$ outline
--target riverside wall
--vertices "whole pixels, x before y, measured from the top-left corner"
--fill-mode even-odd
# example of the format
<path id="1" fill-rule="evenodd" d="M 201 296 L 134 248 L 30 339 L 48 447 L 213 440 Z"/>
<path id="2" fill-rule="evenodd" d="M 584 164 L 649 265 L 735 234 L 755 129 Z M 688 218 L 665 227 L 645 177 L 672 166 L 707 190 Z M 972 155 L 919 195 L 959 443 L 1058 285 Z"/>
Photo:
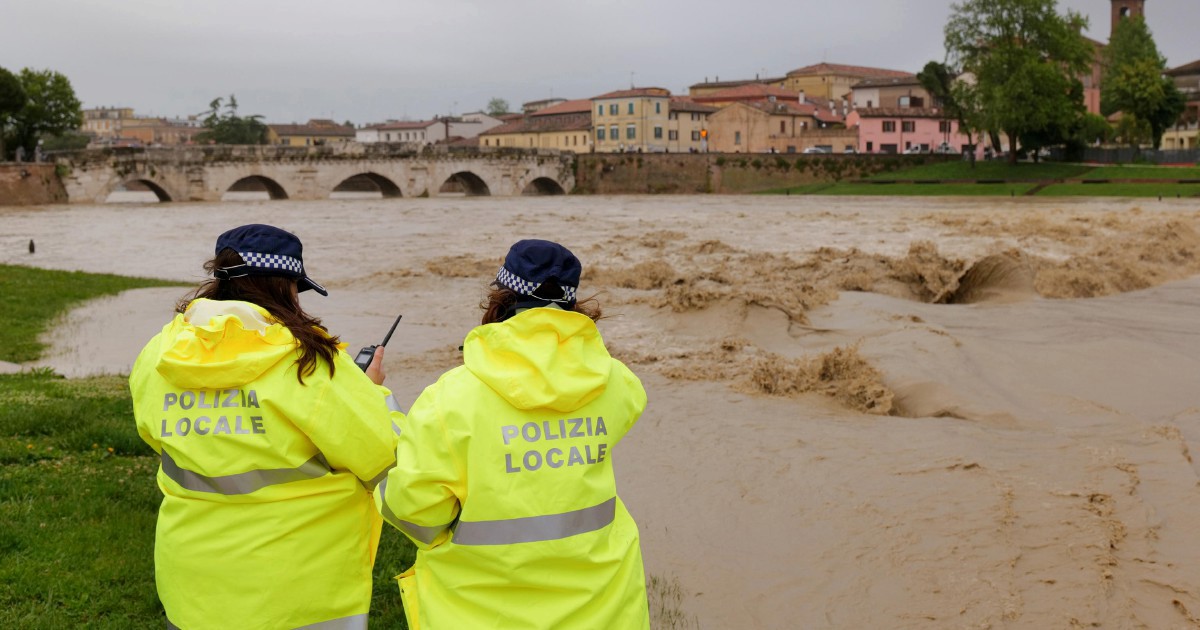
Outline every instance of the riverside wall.
<path id="1" fill-rule="evenodd" d="M 947 159 L 942 156 L 920 155 L 794 154 L 698 154 L 593 153 L 577 155 L 575 194 L 740 194 L 795 186 L 858 180 L 875 174 Z"/>
<path id="2" fill-rule="evenodd" d="M 66 203 L 68 200 L 66 191 L 58 175 L 54 164 L 46 163 L 0 163 L 0 205 L 18 206 Z"/>

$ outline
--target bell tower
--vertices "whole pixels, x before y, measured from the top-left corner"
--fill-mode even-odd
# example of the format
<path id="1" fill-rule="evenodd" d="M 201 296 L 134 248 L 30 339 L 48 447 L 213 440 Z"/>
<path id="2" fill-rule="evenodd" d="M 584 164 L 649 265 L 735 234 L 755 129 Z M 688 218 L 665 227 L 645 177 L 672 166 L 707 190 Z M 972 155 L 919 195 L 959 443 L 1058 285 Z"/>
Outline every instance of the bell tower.
<path id="1" fill-rule="evenodd" d="M 1120 20 L 1128 18 L 1139 17 L 1145 18 L 1145 0 L 1111 0 L 1112 10 L 1112 16 L 1110 38 Z"/>

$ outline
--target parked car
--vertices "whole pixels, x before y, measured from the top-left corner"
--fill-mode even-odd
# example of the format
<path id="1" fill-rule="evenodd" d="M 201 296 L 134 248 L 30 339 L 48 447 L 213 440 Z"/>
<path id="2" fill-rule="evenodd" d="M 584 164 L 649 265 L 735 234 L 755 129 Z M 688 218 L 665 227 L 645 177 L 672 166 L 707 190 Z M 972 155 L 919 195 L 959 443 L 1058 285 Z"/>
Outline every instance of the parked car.
<path id="1" fill-rule="evenodd" d="M 920 145 L 914 145 L 904 150 L 904 154 L 919 154 L 923 153 Z"/>
<path id="2" fill-rule="evenodd" d="M 807 154 L 823 154 L 832 153 L 832 148 L 824 146 L 812 146 L 804 149 L 802 153 Z"/>
<path id="3" fill-rule="evenodd" d="M 943 142 L 935 148 L 934 153 L 941 154 L 956 154 L 960 151 L 955 150 L 948 142 Z"/>

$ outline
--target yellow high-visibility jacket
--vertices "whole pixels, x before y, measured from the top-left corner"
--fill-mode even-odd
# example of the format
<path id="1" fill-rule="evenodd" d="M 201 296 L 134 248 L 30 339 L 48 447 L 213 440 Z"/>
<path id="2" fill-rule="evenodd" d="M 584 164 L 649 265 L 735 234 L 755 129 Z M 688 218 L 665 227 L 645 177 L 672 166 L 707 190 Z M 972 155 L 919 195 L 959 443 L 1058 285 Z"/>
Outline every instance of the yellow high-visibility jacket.
<path id="1" fill-rule="evenodd" d="M 430 630 L 469 628 L 585 628 L 633 630 L 649 626 L 644 573 L 637 526 L 616 494 L 612 450 L 643 412 L 647 397 L 639 380 L 627 367 L 610 356 L 593 321 L 581 314 L 549 308 L 532 308 L 504 322 L 476 327 L 464 340 L 464 365 L 448 372 L 421 394 L 401 424 L 396 466 L 376 489 L 376 501 L 386 521 L 400 529 L 419 546 L 415 564 L 399 580 L 409 627 Z"/>
<path id="2" fill-rule="evenodd" d="M 372 571 L 381 523 L 369 492 L 394 464 L 397 413 L 387 390 L 372 383 L 344 352 L 337 353 L 333 378 L 323 359 L 301 385 L 296 378 L 298 349 L 294 336 L 263 309 L 247 302 L 196 300 L 147 344 L 131 370 L 130 383 L 138 432 L 162 459 L 157 481 L 164 496 L 157 521 L 155 556 L 157 589 L 171 627 L 261 629 L 292 628 L 323 622 L 322 628 L 365 628 L 372 590 Z"/>

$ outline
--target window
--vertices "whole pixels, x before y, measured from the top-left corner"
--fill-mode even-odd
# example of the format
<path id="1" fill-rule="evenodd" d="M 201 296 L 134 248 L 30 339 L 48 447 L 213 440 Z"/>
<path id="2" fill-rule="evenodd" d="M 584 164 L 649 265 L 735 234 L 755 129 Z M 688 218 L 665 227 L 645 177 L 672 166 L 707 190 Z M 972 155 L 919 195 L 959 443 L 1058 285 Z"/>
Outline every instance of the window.
<path id="1" fill-rule="evenodd" d="M 699 113 L 692 113 L 690 118 L 694 121 L 698 121 L 701 119 Z"/>
<path id="2" fill-rule="evenodd" d="M 882 121 L 882 131 L 886 133 L 895 132 L 896 128 L 895 121 Z"/>
<path id="3" fill-rule="evenodd" d="M 609 115 L 617 115 L 619 110 L 619 104 L 615 103 L 611 103 L 609 107 Z"/>
<path id="4" fill-rule="evenodd" d="M 603 116 L 604 110 L 604 109 L 603 105 L 599 105 L 597 115 L 599 116 Z"/>
<path id="5" fill-rule="evenodd" d="M 915 121 L 902 121 L 902 132 L 906 133 L 910 133 L 915 132 Z"/>
<path id="6" fill-rule="evenodd" d="M 781 135 L 786 133 L 786 121 L 781 120 L 780 123 L 780 128 L 779 132 Z"/>
<path id="7" fill-rule="evenodd" d="M 657 139 L 662 139 L 663 134 L 662 133 L 663 130 L 661 126 L 657 126 L 655 127 L 654 128 L 654 138 Z"/>
<path id="8" fill-rule="evenodd" d="M 596 137 L 597 141 L 604 141 L 606 138 L 606 129 L 602 126 L 598 126 L 596 129 Z"/>
<path id="9" fill-rule="evenodd" d="M 610 132 L 609 137 L 611 141 L 616 141 L 620 139 L 619 131 L 617 125 L 610 125 Z"/>
<path id="10" fill-rule="evenodd" d="M 868 141 L 867 143 L 866 141 L 866 152 L 869 153 L 873 152 L 874 150 L 873 142 L 872 141 Z"/>
<path id="11" fill-rule="evenodd" d="M 657 114 L 661 114 L 661 102 L 656 102 L 655 105 L 655 113 Z"/>
<path id="12" fill-rule="evenodd" d="M 952 130 L 952 125 L 951 121 L 939 121 L 939 132 L 944 133 L 950 133 Z"/>
<path id="13" fill-rule="evenodd" d="M 692 141 L 698 141 L 701 139 L 700 132 L 701 131 L 695 130 L 691 132 L 691 137 Z"/>
<path id="14" fill-rule="evenodd" d="M 894 154 L 898 153 L 898 145 L 894 144 L 880 144 L 880 152 L 887 154 Z"/>
<path id="15" fill-rule="evenodd" d="M 911 97 L 907 96 L 901 96 L 898 100 L 898 106 L 902 108 L 906 108 L 911 107 Z"/>
<path id="16" fill-rule="evenodd" d="M 628 105 L 627 110 L 627 114 L 631 114 L 630 115 L 634 114 L 634 102 L 629 102 Z"/>
<path id="17" fill-rule="evenodd" d="M 735 137 L 734 144 L 736 145 L 740 145 L 741 143 L 741 131 L 735 131 Z"/>
<path id="18" fill-rule="evenodd" d="M 678 139 L 678 131 L 676 130 L 669 130 L 668 135 L 668 139 L 672 141 L 677 141 Z"/>
<path id="19" fill-rule="evenodd" d="M 626 128 L 626 136 L 625 136 L 627 140 L 636 140 L 636 125 L 630 124 Z"/>

